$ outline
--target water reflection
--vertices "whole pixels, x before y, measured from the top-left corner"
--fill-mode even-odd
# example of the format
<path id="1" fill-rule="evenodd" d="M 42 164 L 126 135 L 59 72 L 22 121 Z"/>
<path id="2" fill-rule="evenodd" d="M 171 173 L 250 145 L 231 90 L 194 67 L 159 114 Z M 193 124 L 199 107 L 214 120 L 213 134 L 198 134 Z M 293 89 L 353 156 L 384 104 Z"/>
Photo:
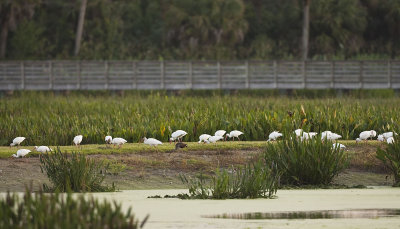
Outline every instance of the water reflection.
<path id="1" fill-rule="evenodd" d="M 389 217 L 400 216 L 400 209 L 351 209 L 347 210 L 331 210 L 309 211 L 298 211 L 276 212 L 268 212 L 264 213 L 258 212 L 254 213 L 232 214 L 227 214 L 208 216 L 204 216 L 207 218 L 216 218 L 239 219 L 322 219 L 345 218 L 370 218 Z"/>

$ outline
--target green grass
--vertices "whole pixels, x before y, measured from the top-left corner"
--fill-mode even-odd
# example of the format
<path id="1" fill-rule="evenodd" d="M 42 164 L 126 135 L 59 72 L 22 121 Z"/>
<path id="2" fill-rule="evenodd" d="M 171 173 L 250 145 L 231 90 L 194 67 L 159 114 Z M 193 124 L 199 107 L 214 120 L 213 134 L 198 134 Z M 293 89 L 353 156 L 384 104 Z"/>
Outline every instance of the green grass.
<path id="1" fill-rule="evenodd" d="M 0 98 L 0 145 L 8 146 L 14 137 L 23 136 L 27 138 L 22 145 L 71 145 L 74 135 L 83 134 L 83 144 L 99 144 L 104 142 L 104 135 L 110 135 L 124 138 L 130 142 L 138 142 L 144 137 L 153 137 L 165 142 L 174 130 L 181 129 L 189 132 L 184 141 L 198 141 L 198 136 L 204 133 L 212 134 L 219 129 L 224 129 L 228 131 L 236 129 L 244 132 L 241 140 L 252 141 L 264 141 L 273 130 L 278 130 L 284 133 L 290 132 L 300 127 L 307 131 L 321 132 L 325 130 L 330 130 L 342 135 L 344 139 L 355 139 L 361 131 L 375 129 L 378 133 L 386 131 L 398 131 L 400 126 L 400 100 L 396 98 L 380 98 L 356 99 L 349 97 L 330 99 L 302 99 L 283 97 L 269 97 L 244 95 L 188 96 L 175 97 L 156 93 L 144 95 L 111 96 L 96 93 L 76 94 L 69 96 L 53 96 L 49 93 L 36 93 L 32 92 L 13 97 Z M 292 116 L 288 115 L 288 111 L 294 112 Z"/>
<path id="2" fill-rule="evenodd" d="M 94 144 L 82 145 L 81 147 L 71 146 L 60 146 L 60 149 L 64 152 L 69 152 L 78 151 L 84 154 L 101 154 L 105 155 L 114 154 L 123 154 L 143 152 L 147 152 L 170 153 L 174 152 L 175 146 L 174 144 L 164 143 L 160 146 L 154 147 L 149 146 L 142 143 L 126 143 L 120 148 L 115 148 L 111 147 L 107 148 L 105 144 Z M 199 144 L 196 142 L 185 142 L 188 144 L 188 148 L 181 149 L 179 150 L 185 152 L 192 151 L 213 151 L 234 150 L 261 149 L 267 146 L 268 142 L 264 141 L 229 141 L 224 142 L 218 142 L 214 144 Z M 11 155 L 15 153 L 18 149 L 25 148 L 33 151 L 27 157 L 35 157 L 41 154 L 33 150 L 33 146 L 10 147 L 0 146 L 0 158 L 11 158 Z M 377 141 L 368 141 L 368 143 L 356 143 L 355 140 L 342 140 L 338 142 L 348 146 L 355 146 L 365 144 L 376 146 L 382 145 L 382 143 Z M 55 146 L 50 146 L 50 148 L 54 149 L 58 148 Z"/>

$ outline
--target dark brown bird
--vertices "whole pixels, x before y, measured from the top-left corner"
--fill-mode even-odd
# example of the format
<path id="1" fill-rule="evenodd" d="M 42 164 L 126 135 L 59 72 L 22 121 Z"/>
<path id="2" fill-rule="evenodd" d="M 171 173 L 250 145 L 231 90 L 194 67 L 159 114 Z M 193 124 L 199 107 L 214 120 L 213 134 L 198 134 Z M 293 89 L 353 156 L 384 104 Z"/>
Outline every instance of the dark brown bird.
<path id="1" fill-rule="evenodd" d="M 187 147 L 187 144 L 180 142 L 178 142 L 175 146 L 175 150 L 180 149 L 178 148 L 183 148 Z"/>

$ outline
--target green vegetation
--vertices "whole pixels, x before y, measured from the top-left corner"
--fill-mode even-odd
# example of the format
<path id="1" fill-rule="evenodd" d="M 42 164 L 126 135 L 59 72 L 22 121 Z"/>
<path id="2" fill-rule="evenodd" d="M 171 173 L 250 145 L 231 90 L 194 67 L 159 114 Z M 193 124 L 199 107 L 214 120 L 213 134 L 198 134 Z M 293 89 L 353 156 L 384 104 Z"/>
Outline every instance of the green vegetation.
<path id="1" fill-rule="evenodd" d="M 364 99 L 355 99 L 348 97 L 337 99 L 296 99 L 285 97 L 280 98 L 257 96 L 253 97 L 249 96 L 187 96 L 179 97 L 155 94 L 146 95 L 110 96 L 84 93 L 68 96 L 51 96 L 47 93 L 23 93 L 23 96 L 8 97 L 0 99 L 0 144 L 7 147 L 14 137 L 23 136 L 27 138 L 21 145 L 72 145 L 72 140 L 75 135 L 83 134 L 83 144 L 103 144 L 105 135 L 124 138 L 129 142 L 140 142 L 143 137 L 153 137 L 165 142 L 174 130 L 181 129 L 187 131 L 188 135 L 184 137 L 183 141 L 198 141 L 198 136 L 204 133 L 213 134 L 216 130 L 223 129 L 228 131 L 236 129 L 244 132 L 241 140 L 252 141 L 264 141 L 272 131 L 277 130 L 287 134 L 298 128 L 302 128 L 306 131 L 320 132 L 330 130 L 343 136 L 343 139 L 355 139 L 361 131 L 373 129 L 379 132 L 398 130 L 400 122 L 400 100 L 396 98 Z M 288 114 L 288 110 L 292 112 L 292 116 Z"/>
<path id="2" fill-rule="evenodd" d="M 18 196 L 20 195 L 7 193 L 5 197 L 0 199 L 0 228 L 13 228 L 17 229 L 28 228 L 60 228 L 71 229 L 76 228 L 87 229 L 104 228 L 131 229 L 142 228 L 146 222 L 147 217 L 140 223 L 131 212 L 131 207 L 125 214 L 122 210 L 121 205 L 115 202 L 111 203 L 106 200 L 100 202 L 93 198 L 86 198 L 82 195 L 74 198 L 70 192 L 64 195 L 57 194 L 45 194 L 41 192 L 33 194 L 27 189 L 22 198 Z"/>
<path id="3" fill-rule="evenodd" d="M 91 0 L 87 5 L 80 52 L 78 56 L 74 57 L 74 47 L 81 1 L 53 0 L 49 1 L 35 0 L 6 0 L 0 2 L 0 22 L 2 29 L 0 58 L 9 60 L 22 59 L 95 59 L 99 60 L 110 59 L 170 60 L 175 59 L 201 60 L 208 59 L 297 59 L 301 56 L 300 43 L 302 34 L 303 8 L 304 1 L 294 0 L 198 0 L 194 1 L 176 0 L 129 1 L 125 0 Z M 399 28 L 400 22 L 400 2 L 396 0 L 327 0 L 319 1 L 315 0 L 310 3 L 309 57 L 313 59 L 370 59 L 399 58 L 400 50 Z"/>
<path id="4" fill-rule="evenodd" d="M 93 159 L 87 158 L 84 154 L 78 153 L 67 154 L 60 151 L 62 150 L 58 149 L 53 153 L 40 154 L 41 170 L 46 173 L 53 187 L 49 188 L 45 183 L 43 186 L 45 191 L 49 191 L 66 192 L 70 191 L 77 192 L 98 192 L 115 191 L 115 187 L 114 184 L 110 187 L 102 185 L 105 177 L 105 172 L 107 169 L 103 162 L 96 161 Z"/>
<path id="5" fill-rule="evenodd" d="M 400 187 L 400 137 L 396 136 L 395 137 L 395 142 L 391 144 L 386 144 L 386 146 L 384 149 L 378 148 L 377 153 L 377 158 L 384 162 L 385 166 L 387 166 L 394 177 L 394 182 L 393 186 L 398 187 Z"/>
<path id="6" fill-rule="evenodd" d="M 189 196 L 180 196 L 184 198 L 204 199 L 253 198 L 271 198 L 277 191 L 279 183 L 279 178 L 280 174 L 273 168 L 270 168 L 260 161 L 259 162 L 245 165 L 243 168 L 232 168 L 231 170 L 223 169 L 217 169 L 211 179 L 210 183 L 205 176 L 201 175 L 195 178 L 188 178 L 184 175 L 181 175 L 181 180 L 189 188 Z"/>
<path id="7" fill-rule="evenodd" d="M 326 185 L 330 184 L 335 176 L 345 169 L 348 161 L 346 153 L 337 144 L 334 148 L 332 141 L 322 141 L 319 136 L 313 138 L 309 140 L 302 141 L 295 136 L 287 136 L 281 141 L 275 144 L 269 144 L 266 148 L 263 156 L 267 164 L 274 164 L 282 174 L 281 179 L 281 184 L 298 185 Z"/>

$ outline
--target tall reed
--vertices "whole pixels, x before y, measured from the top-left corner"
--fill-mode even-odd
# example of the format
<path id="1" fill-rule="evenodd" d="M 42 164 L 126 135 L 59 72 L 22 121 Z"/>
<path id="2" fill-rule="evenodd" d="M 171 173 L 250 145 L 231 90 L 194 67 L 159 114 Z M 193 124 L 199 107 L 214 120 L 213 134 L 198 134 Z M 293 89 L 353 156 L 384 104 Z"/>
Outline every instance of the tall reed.
<path id="1" fill-rule="evenodd" d="M 377 158 L 381 160 L 390 171 L 394 177 L 394 181 L 393 186 L 396 187 L 400 187 L 400 138 L 397 134 L 394 138 L 395 139 L 393 143 L 391 144 L 384 144 L 387 145 L 383 148 L 378 148 L 377 153 Z"/>

